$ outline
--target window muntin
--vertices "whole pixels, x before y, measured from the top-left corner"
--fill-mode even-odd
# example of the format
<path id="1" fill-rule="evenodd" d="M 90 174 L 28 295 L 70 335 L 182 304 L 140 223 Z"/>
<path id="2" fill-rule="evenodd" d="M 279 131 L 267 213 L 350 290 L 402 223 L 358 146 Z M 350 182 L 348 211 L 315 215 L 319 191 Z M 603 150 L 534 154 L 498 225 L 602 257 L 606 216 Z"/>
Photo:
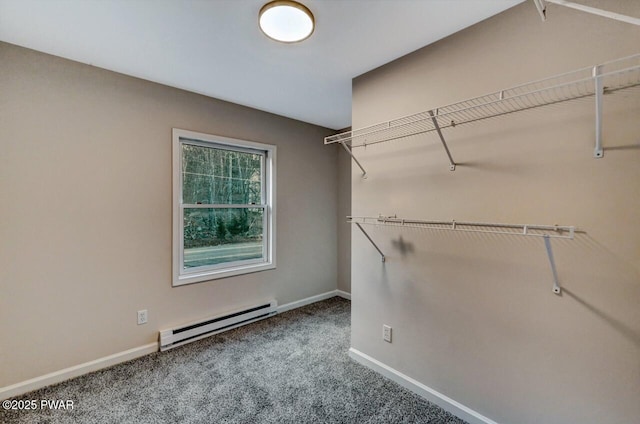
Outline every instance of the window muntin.
<path id="1" fill-rule="evenodd" d="M 273 204 L 275 186 L 274 181 L 275 146 L 195 133 L 174 129 L 174 225 L 174 285 L 178 285 L 275 268 L 274 215 L 275 211 Z"/>

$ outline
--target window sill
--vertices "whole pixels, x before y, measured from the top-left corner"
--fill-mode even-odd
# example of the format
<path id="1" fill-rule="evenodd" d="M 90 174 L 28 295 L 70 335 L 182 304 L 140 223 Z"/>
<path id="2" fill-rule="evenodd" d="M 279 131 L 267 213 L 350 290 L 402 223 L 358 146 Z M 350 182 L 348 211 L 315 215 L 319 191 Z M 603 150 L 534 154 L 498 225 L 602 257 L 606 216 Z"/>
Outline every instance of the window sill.
<path id="1" fill-rule="evenodd" d="M 198 273 L 174 276 L 173 287 L 185 285 L 218 279 L 230 277 L 245 274 L 258 272 L 276 268 L 275 262 L 270 262 L 268 263 L 261 263 L 249 265 L 245 265 L 236 267 L 205 271 Z"/>

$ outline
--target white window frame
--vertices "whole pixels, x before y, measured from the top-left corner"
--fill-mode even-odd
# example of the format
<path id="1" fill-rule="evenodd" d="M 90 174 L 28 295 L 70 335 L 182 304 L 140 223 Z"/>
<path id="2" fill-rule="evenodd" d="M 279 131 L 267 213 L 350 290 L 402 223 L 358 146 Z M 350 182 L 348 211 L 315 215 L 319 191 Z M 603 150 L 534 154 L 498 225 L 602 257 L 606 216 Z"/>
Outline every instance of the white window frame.
<path id="1" fill-rule="evenodd" d="M 173 286 L 179 286 L 276 268 L 276 209 L 275 205 L 276 191 L 276 145 L 266 144 L 173 128 L 173 196 Z M 265 255 L 260 259 L 225 263 L 212 266 L 192 268 L 188 270 L 184 268 L 183 212 L 185 208 L 211 208 L 213 205 L 184 205 L 182 199 L 182 172 L 181 147 L 185 143 L 244 152 L 250 151 L 264 153 L 262 191 L 263 189 L 263 205 L 251 205 L 264 210 L 263 217 L 263 243 Z M 215 207 L 232 207 L 235 205 L 215 205 Z"/>

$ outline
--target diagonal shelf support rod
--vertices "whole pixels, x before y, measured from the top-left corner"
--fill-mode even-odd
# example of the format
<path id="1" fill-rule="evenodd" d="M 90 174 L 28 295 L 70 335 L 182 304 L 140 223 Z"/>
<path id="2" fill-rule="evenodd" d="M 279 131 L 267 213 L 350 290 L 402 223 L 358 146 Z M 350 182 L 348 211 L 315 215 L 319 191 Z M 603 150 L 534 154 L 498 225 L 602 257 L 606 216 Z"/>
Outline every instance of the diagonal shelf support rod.
<path id="1" fill-rule="evenodd" d="M 561 294 L 561 288 L 559 284 L 555 262 L 549 236 L 545 234 L 544 239 L 545 245 L 552 272 L 553 278 L 553 286 L 552 290 L 554 294 L 559 295 Z"/>
<path id="2" fill-rule="evenodd" d="M 450 164 L 450 168 L 449 166 L 450 171 L 455 171 L 456 164 L 452 157 L 437 120 L 434 114 L 433 110 L 428 111 L 430 116 L 433 123 L 435 129 L 442 143 L 448 157 Z"/>
<path id="3" fill-rule="evenodd" d="M 348 146 L 347 146 L 345 142 L 340 142 L 340 143 L 345 150 L 351 157 L 352 159 L 362 171 L 362 178 L 367 178 L 366 171 L 354 155 L 353 156 L 352 149 Z"/>
<path id="4" fill-rule="evenodd" d="M 385 256 L 381 250 L 372 239 L 368 234 L 362 227 L 360 223 L 354 222 L 356 225 L 362 232 L 369 241 L 379 253 L 381 256 L 381 262 L 385 262 L 386 259 Z"/>

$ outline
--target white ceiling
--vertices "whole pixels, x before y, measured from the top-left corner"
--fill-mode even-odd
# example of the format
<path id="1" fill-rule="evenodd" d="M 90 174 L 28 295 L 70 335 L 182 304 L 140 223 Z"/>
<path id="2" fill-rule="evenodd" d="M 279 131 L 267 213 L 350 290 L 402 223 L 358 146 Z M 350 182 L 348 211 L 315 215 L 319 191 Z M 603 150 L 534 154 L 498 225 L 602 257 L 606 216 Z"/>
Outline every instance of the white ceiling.
<path id="1" fill-rule="evenodd" d="M 258 13 L 265 0 L 0 0 L 0 40 L 103 68 L 335 129 L 340 129 L 351 125 L 351 79 L 359 75 L 518 4 L 525 0 L 300 0 L 314 12 L 317 26 L 311 38 L 299 44 L 288 45 L 275 42 L 262 35 L 257 25 Z"/>

